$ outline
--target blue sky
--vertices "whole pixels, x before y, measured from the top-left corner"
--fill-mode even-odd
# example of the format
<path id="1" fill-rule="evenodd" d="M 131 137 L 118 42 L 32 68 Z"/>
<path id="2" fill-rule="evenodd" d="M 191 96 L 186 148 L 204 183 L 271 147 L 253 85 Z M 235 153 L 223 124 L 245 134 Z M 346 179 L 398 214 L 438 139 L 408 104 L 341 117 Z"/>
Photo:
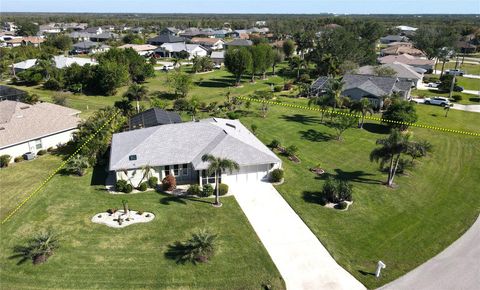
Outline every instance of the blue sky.
<path id="1" fill-rule="evenodd" d="M 77 1 L 61 0 L 0 0 L 0 12 L 89 12 L 170 13 L 280 13 L 291 14 L 306 13 L 310 14 L 327 12 L 340 14 L 344 13 L 355 14 L 436 14 L 441 13 L 464 14 L 480 14 L 480 0 L 285 0 L 237 0 L 233 1 L 225 0 L 95 0 L 81 0 Z"/>

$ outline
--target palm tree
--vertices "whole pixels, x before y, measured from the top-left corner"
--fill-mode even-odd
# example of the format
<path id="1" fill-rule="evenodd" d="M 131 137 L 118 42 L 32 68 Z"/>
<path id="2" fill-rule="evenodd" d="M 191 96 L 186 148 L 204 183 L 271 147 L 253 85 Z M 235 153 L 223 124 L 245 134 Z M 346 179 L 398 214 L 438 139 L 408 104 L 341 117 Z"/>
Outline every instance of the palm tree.
<path id="1" fill-rule="evenodd" d="M 76 155 L 76 156 L 72 158 L 66 163 L 65 168 L 68 172 L 74 173 L 78 175 L 78 176 L 82 176 L 85 174 L 86 170 L 89 166 L 88 158 L 80 155 Z"/>
<path id="2" fill-rule="evenodd" d="M 380 166 L 383 167 L 384 164 L 388 162 L 389 164 L 389 171 L 388 175 L 387 184 L 390 188 L 393 184 L 393 181 L 395 176 L 400 158 L 402 153 L 407 153 L 412 144 L 410 140 L 411 135 L 408 133 L 402 133 L 399 129 L 394 129 L 391 133 L 388 138 L 376 140 L 378 141 L 375 143 L 382 146 L 380 148 L 376 148 L 371 152 L 370 157 L 371 161 L 380 162 Z"/>
<path id="3" fill-rule="evenodd" d="M 191 115 L 192 117 L 192 121 L 195 121 L 195 117 L 197 113 L 199 108 L 200 108 L 200 103 L 198 98 L 194 97 L 192 97 L 188 102 L 188 111 Z"/>
<path id="4" fill-rule="evenodd" d="M 49 54 L 42 54 L 36 61 L 36 67 L 40 69 L 44 78 L 44 79 L 48 80 L 50 76 L 50 73 L 55 64 L 53 58 L 53 56 Z"/>
<path id="5" fill-rule="evenodd" d="M 338 105 L 338 108 L 342 106 L 344 100 L 341 95 L 343 91 L 344 82 L 339 78 L 335 78 L 330 80 L 329 80 L 328 84 L 326 88 L 326 95 L 328 96 L 334 112 Z"/>
<path id="6" fill-rule="evenodd" d="M 328 96 L 322 95 L 323 96 L 318 96 L 310 98 L 308 103 L 308 107 L 309 106 L 315 105 L 319 107 L 321 114 L 321 122 L 323 122 L 324 117 L 325 113 L 329 106 L 330 102 Z"/>
<path id="7" fill-rule="evenodd" d="M 366 114 L 369 113 L 371 116 L 373 113 L 373 107 L 370 101 L 367 98 L 363 98 L 357 102 L 354 102 L 350 111 L 351 112 L 356 112 L 361 114 L 361 120 L 359 123 L 358 127 L 363 130 L 363 127 L 365 119 Z"/>
<path id="8" fill-rule="evenodd" d="M 219 178 L 222 176 L 220 175 L 228 169 L 230 173 L 234 170 L 239 170 L 239 164 L 232 160 L 228 159 L 218 158 L 214 156 L 209 154 L 202 155 L 202 161 L 210 163 L 208 169 L 207 167 L 207 172 L 208 176 L 215 174 L 216 193 L 214 206 L 220 207 L 222 205 L 219 199 Z"/>
<path id="9" fill-rule="evenodd" d="M 43 232 L 36 235 L 31 239 L 28 242 L 27 246 L 16 246 L 14 249 L 14 255 L 10 257 L 11 259 L 20 258 L 19 262 L 16 264 L 22 264 L 28 260 L 32 260 L 33 264 L 36 265 L 45 262 L 54 252 L 59 246 L 59 241 L 57 235 L 50 231 L 46 231 L 48 232 Z"/>
<path id="10" fill-rule="evenodd" d="M 297 71 L 297 79 L 301 78 L 300 77 L 300 71 L 304 66 L 305 68 L 305 60 L 297 56 L 290 58 L 290 62 L 289 64 L 291 69 Z"/>
<path id="11" fill-rule="evenodd" d="M 148 165 L 142 166 L 141 170 L 143 175 L 142 176 L 141 180 L 139 181 L 138 186 L 140 186 L 144 180 L 148 180 L 151 176 L 151 172 L 152 168 L 151 166 L 147 164 Z"/>
<path id="12" fill-rule="evenodd" d="M 147 99 L 148 89 L 146 86 L 140 85 L 136 83 L 133 83 L 124 94 L 124 97 L 128 98 L 128 100 L 132 101 L 136 100 L 136 105 L 137 113 L 141 112 L 140 111 L 140 107 L 139 102 L 142 100 Z"/>

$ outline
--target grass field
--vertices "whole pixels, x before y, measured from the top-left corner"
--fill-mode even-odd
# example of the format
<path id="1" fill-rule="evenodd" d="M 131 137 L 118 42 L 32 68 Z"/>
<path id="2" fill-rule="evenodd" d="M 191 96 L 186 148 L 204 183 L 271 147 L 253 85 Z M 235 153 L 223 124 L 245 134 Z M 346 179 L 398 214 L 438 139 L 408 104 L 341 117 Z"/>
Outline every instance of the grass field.
<path id="1" fill-rule="evenodd" d="M 101 186 L 96 186 L 102 174 L 92 175 L 91 169 L 85 177 L 57 176 L 37 195 L 32 198 L 11 220 L 0 226 L 2 237 L 0 243 L 0 278 L 3 289 L 196 289 L 261 289 L 263 283 L 271 285 L 276 289 L 284 289 L 284 284 L 279 273 L 233 197 L 223 198 L 224 206 L 218 209 L 212 207 L 209 199 L 195 200 L 173 199 L 165 195 L 153 192 L 124 196 L 109 195 Z M 54 156 L 44 156 L 39 159 L 14 165 L 0 172 L 2 218 L 7 210 L 11 209 L 15 201 L 20 201 L 33 185 L 37 185 L 47 176 L 52 165 L 58 165 L 61 159 Z M 218 234 L 219 241 L 216 255 L 208 263 L 196 266 L 190 264 L 180 265 L 164 256 L 168 246 L 176 241 L 188 239 L 194 231 L 208 229 Z M 21 245 L 34 233 L 49 227 L 60 233 L 61 247 L 44 265 L 34 266 L 29 262 L 16 266 L 17 260 L 9 260 L 14 246 Z M 154 212 L 156 217 L 152 223 L 138 224 L 121 229 L 114 229 L 90 222 L 92 215 L 113 207 L 122 208 L 122 199 L 128 199 L 130 209 Z"/>
<path id="2" fill-rule="evenodd" d="M 319 123 L 319 113 L 271 105 L 266 119 L 259 118 L 259 104 L 252 104 L 253 114 L 240 119 L 248 127 L 256 123 L 258 137 L 265 143 L 278 138 L 285 146 L 294 145 L 299 146 L 301 163 L 294 164 L 283 158 L 287 181 L 278 188 L 284 197 L 318 237 L 338 262 L 369 288 L 378 287 L 406 273 L 441 251 L 467 230 L 480 212 L 480 190 L 477 183 L 480 172 L 480 138 L 424 129 L 412 128 L 414 138 L 425 139 L 435 145 L 432 155 L 418 162 L 416 168 L 407 174 L 396 178 L 397 189 L 389 189 L 381 184 L 387 177 L 378 171 L 378 165 L 369 161 L 369 154 L 375 146 L 375 141 L 386 136 L 388 130 L 382 125 L 367 121 L 365 130 L 351 129 L 345 133 L 343 142 L 331 141 L 333 130 Z M 120 207 L 122 198 L 107 195 L 96 186 L 90 186 L 90 174 L 84 178 L 58 176 L 37 196 L 28 203 L 15 218 L 0 228 L 5 237 L 0 244 L 1 277 L 7 288 L 25 288 L 29 285 L 36 285 L 40 288 L 190 288 L 231 288 L 256 289 L 268 280 L 280 288 L 284 287 L 276 270 L 233 199 L 225 199 L 226 206 L 215 212 L 210 205 L 191 201 L 184 204 L 172 201 L 169 206 L 158 201 L 165 197 L 152 193 L 128 196 L 132 209 L 139 208 L 153 212 L 158 216 L 153 223 L 126 228 L 128 235 L 118 235 L 119 231 L 90 224 L 89 219 L 95 213 L 114 206 Z M 176 240 L 184 240 L 195 228 L 208 227 L 224 235 L 219 253 L 210 264 L 199 267 L 176 265 L 162 256 L 166 245 Z M 65 233 L 65 246 L 46 264 L 36 268 L 29 265 L 15 266 L 13 261 L 7 260 L 13 246 L 19 243 L 37 228 L 44 228 L 52 224 Z M 46 175 L 47 161 L 53 168 L 56 162 L 55 157 L 45 156 L 33 162 L 17 164 L 0 172 L 0 188 L 7 201 L 0 206 L 0 213 L 4 213 L 29 189 Z M 246 82 L 239 88 L 229 87 L 233 81 L 224 70 L 195 76 L 196 85 L 190 94 L 205 102 L 224 101 L 226 92 L 230 90 L 233 95 L 249 96 L 257 89 L 269 89 L 271 83 L 283 85 L 283 77 L 271 77 L 253 84 Z M 314 177 L 307 169 L 319 163 L 330 174 L 350 180 L 354 186 L 354 204 L 350 211 L 340 212 L 321 207 L 315 200 L 315 193 L 320 191 L 325 180 Z M 439 127 L 476 132 L 480 131 L 480 119 L 478 114 L 452 110 L 446 119 L 442 107 L 418 105 L 419 123 Z M 115 97 L 92 97 L 79 95 L 78 106 L 100 107 L 120 96 L 121 92 Z M 151 91 L 166 91 L 164 72 L 147 83 Z M 387 263 L 382 279 L 377 280 L 371 275 L 379 259 Z M 281 97 L 282 93 L 277 96 L 281 102 L 306 105 L 306 100 Z M 130 272 L 119 261 L 123 260 L 136 266 Z M 145 243 L 143 247 L 133 244 L 137 239 Z M 21 182 L 21 177 L 35 176 L 26 182 Z M 66 263 L 69 268 L 64 273 L 60 270 Z"/>
<path id="3" fill-rule="evenodd" d="M 457 82 L 458 85 L 463 87 L 465 88 L 463 89 L 480 91 L 480 79 L 475 79 L 463 77 L 460 77 L 456 78 Z"/>
<path id="4" fill-rule="evenodd" d="M 381 124 L 367 123 L 364 130 L 352 129 L 345 133 L 343 142 L 330 140 L 333 130 L 319 124 L 319 114 L 276 107 L 270 109 L 268 119 L 250 118 L 242 119 L 247 124 L 255 123 L 258 127 L 258 135 L 266 144 L 276 137 L 284 146 L 295 145 L 299 147 L 300 164 L 295 164 L 285 159 L 286 182 L 278 188 L 284 197 L 308 225 L 339 263 L 369 288 L 375 288 L 403 275 L 443 250 L 469 228 L 480 212 L 480 189 L 477 185 L 477 180 L 480 175 L 480 138 L 464 136 L 416 128 L 412 129 L 415 138 L 429 140 L 434 146 L 434 154 L 418 162 L 416 169 L 404 176 L 397 176 L 398 189 L 390 189 L 382 185 L 387 176 L 378 171 L 378 165 L 369 161 L 369 154 L 374 147 L 376 139 L 385 137 L 387 130 Z M 354 205 L 348 212 L 339 212 L 319 206 L 315 196 L 321 189 L 324 182 L 323 178 L 317 178 L 307 169 L 319 163 L 328 173 L 351 181 L 354 187 Z M 477 114 L 457 111 L 445 118 L 441 107 L 417 106 L 420 116 L 419 123 L 479 132 L 480 120 Z M 379 280 L 367 273 L 374 272 L 377 260 L 385 261 L 387 267 Z"/>
<path id="5" fill-rule="evenodd" d="M 465 63 L 463 64 L 460 63 L 457 68 L 465 71 L 466 73 L 467 74 L 480 75 L 480 65 L 478 64 Z M 450 69 L 455 69 L 456 62 L 449 62 L 445 64 L 445 70 Z M 437 63 L 436 70 L 441 70 L 442 66 L 442 63 Z"/>

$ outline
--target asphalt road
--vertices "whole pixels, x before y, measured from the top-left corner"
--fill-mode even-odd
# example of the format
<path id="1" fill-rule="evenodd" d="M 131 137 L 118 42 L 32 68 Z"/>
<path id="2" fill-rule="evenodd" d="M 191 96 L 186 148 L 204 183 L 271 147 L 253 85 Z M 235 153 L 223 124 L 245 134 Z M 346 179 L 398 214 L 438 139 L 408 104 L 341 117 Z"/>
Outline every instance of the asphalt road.
<path id="1" fill-rule="evenodd" d="M 451 245 L 442 252 L 417 268 L 396 280 L 380 288 L 382 290 L 409 290 L 413 289 L 430 290 L 476 290 L 480 289 L 480 217 L 478 217 L 476 222 L 467 232 Z M 385 270 L 388 270 L 388 266 Z"/>

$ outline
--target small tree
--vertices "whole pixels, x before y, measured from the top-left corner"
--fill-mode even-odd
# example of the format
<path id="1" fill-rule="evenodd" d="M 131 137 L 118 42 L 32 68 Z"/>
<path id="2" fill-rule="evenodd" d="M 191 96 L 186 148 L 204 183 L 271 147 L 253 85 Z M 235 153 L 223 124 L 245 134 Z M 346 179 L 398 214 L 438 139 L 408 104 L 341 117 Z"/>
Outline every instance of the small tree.
<path id="1" fill-rule="evenodd" d="M 309 106 L 315 105 L 319 107 L 321 115 L 321 122 L 323 122 L 325 113 L 328 108 L 330 104 L 330 99 L 328 96 L 322 95 L 323 96 L 318 96 L 310 98 L 308 103 L 308 107 Z"/>
<path id="2" fill-rule="evenodd" d="M 252 65 L 252 56 L 250 51 L 247 48 L 244 47 L 240 48 L 235 48 L 227 50 L 225 57 L 225 66 L 228 71 L 234 75 L 236 80 L 235 85 L 239 87 L 241 80 L 242 76 L 249 70 L 251 69 Z"/>
<path id="3" fill-rule="evenodd" d="M 124 96 L 126 98 L 130 101 L 136 101 L 136 105 L 137 113 L 141 112 L 140 111 L 140 106 L 139 101 L 147 99 L 148 92 L 148 88 L 146 86 L 140 85 L 136 83 L 133 83 L 128 89 L 125 93 Z"/>
<path id="4" fill-rule="evenodd" d="M 283 51 L 286 57 L 286 58 L 290 58 L 293 54 L 295 50 L 295 45 L 294 41 L 290 40 L 285 40 L 283 44 Z"/>
<path id="5" fill-rule="evenodd" d="M 260 100 L 262 105 L 261 104 L 262 117 L 265 118 L 266 118 L 268 109 L 268 103 L 273 97 L 273 92 L 269 91 L 256 91 L 254 97 L 256 99 Z"/>
<path id="6" fill-rule="evenodd" d="M 285 150 L 285 154 L 289 157 L 295 157 L 297 154 L 299 150 L 297 146 L 293 145 L 286 147 Z"/>
<path id="7" fill-rule="evenodd" d="M 333 121 L 328 124 L 331 128 L 335 129 L 336 133 L 336 138 L 338 141 L 342 140 L 341 137 L 344 132 L 349 129 L 353 127 L 354 127 L 357 122 L 357 118 L 349 116 L 343 115 L 338 115 Z"/>
<path id="8" fill-rule="evenodd" d="M 408 129 L 410 123 L 414 123 L 418 120 L 418 116 L 416 112 L 415 104 L 410 102 L 398 99 L 393 99 L 391 104 L 383 114 L 382 116 L 383 122 L 387 123 L 391 128 L 397 128 L 403 131 Z"/>
<path id="9" fill-rule="evenodd" d="M 188 96 L 188 94 L 190 91 L 193 84 L 192 76 L 188 74 L 178 71 L 173 73 L 169 76 L 167 80 L 168 84 L 174 91 L 175 95 L 179 96 L 184 98 Z"/>
<path id="10" fill-rule="evenodd" d="M 361 114 L 361 120 L 358 125 L 358 127 L 362 129 L 364 124 L 365 118 L 365 117 L 367 113 L 371 115 L 373 114 L 373 107 L 371 102 L 366 98 L 362 98 L 362 99 L 358 101 L 353 103 L 351 107 L 350 112 L 356 112 Z"/>
<path id="11" fill-rule="evenodd" d="M 55 250 L 59 248 L 59 240 L 56 234 L 51 231 L 39 233 L 29 240 L 26 246 L 18 246 L 14 247 L 14 255 L 10 258 L 21 258 L 17 264 L 21 264 L 29 260 L 32 260 L 33 264 L 36 265 L 46 262 L 49 257 L 53 255 Z"/>
<path id="12" fill-rule="evenodd" d="M 202 161 L 210 163 L 207 169 L 207 175 L 215 174 L 215 187 L 216 189 L 215 206 L 220 206 L 222 205 L 219 199 L 219 179 L 222 173 L 229 169 L 230 173 L 234 170 L 239 170 L 240 167 L 238 163 L 232 160 L 228 159 L 218 158 L 210 154 L 202 155 Z"/>
<path id="13" fill-rule="evenodd" d="M 85 175 L 86 171 L 86 170 L 89 166 L 88 158 L 80 155 L 76 155 L 76 156 L 72 158 L 66 163 L 65 167 L 66 171 L 79 176 L 81 176 Z"/>

